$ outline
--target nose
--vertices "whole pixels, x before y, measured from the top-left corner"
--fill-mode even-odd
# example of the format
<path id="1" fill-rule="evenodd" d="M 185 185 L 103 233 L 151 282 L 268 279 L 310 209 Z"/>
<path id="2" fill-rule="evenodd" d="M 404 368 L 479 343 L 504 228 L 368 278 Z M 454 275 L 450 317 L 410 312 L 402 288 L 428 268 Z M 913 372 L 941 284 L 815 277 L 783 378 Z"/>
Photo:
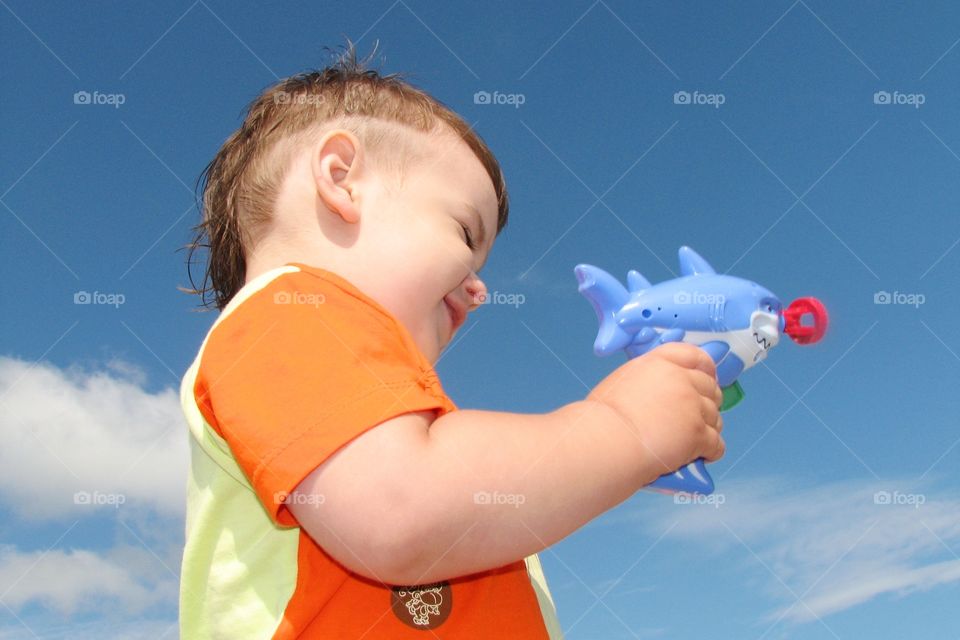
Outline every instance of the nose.
<path id="1" fill-rule="evenodd" d="M 487 298 L 488 292 L 485 284 L 476 273 L 472 273 L 465 279 L 465 285 L 469 301 L 468 311 L 472 311 L 482 305 Z"/>

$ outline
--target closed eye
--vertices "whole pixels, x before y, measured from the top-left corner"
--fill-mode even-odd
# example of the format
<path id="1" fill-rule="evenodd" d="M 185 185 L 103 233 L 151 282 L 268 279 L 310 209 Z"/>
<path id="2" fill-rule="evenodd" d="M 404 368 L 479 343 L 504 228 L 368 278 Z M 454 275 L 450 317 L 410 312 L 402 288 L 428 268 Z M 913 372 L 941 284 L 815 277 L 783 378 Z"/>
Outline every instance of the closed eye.
<path id="1" fill-rule="evenodd" d="M 465 241 L 468 247 L 472 251 L 476 250 L 477 247 L 474 243 L 472 235 L 469 227 L 462 223 L 460 225 L 464 232 L 465 237 Z"/>

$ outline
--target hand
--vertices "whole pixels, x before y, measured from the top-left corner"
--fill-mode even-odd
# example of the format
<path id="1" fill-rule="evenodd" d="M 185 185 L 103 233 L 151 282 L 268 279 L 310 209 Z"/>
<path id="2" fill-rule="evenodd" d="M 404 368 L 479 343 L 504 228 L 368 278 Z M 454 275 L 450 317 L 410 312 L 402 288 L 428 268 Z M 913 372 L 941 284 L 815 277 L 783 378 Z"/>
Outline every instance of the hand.
<path id="1" fill-rule="evenodd" d="M 703 349 L 687 343 L 667 343 L 625 363 L 598 384 L 588 396 L 587 400 L 599 402 L 613 409 L 638 438 L 644 458 L 649 463 L 650 481 L 665 473 L 671 472 L 700 457 L 712 462 L 723 456 L 726 447 L 721 436 L 723 422 L 719 410 L 722 400 L 722 393 L 717 382 L 715 363 Z"/>

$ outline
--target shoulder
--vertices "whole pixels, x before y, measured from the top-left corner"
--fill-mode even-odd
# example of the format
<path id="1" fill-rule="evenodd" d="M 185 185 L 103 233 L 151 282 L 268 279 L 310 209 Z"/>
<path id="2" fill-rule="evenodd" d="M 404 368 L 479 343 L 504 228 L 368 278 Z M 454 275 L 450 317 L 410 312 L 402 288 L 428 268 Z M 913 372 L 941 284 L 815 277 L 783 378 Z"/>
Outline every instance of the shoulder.
<path id="1" fill-rule="evenodd" d="M 406 329 L 389 311 L 346 279 L 330 271 L 295 263 L 265 273 L 246 284 L 225 309 L 209 333 L 203 350 L 205 363 L 231 366 L 241 354 L 248 352 L 270 358 L 278 356 L 297 358 L 309 354 L 322 354 L 331 359 L 347 358 L 357 364 L 375 359 L 387 364 L 411 366 L 423 370 L 432 369 Z"/>
<path id="2" fill-rule="evenodd" d="M 228 329 L 220 333 L 229 333 L 239 325 L 254 325 L 283 326 L 289 323 L 306 324 L 346 321 L 347 326 L 362 330 L 377 330 L 392 333 L 402 332 L 403 328 L 390 312 L 343 277 L 330 271 L 297 263 L 292 263 L 265 273 L 246 284 L 224 310 L 214 327 Z"/>

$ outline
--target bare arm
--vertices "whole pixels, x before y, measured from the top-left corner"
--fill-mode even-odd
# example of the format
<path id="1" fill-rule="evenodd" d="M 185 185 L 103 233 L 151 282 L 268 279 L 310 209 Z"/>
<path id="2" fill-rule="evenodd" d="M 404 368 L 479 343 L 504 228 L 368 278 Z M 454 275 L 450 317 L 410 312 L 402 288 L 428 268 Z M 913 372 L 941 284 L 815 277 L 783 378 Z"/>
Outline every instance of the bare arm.
<path id="1" fill-rule="evenodd" d="M 652 457 L 621 417 L 604 404 L 588 400 L 570 404 L 545 415 L 464 411 L 447 414 L 432 424 L 424 465 L 447 483 L 443 502 L 427 502 L 421 526 L 419 553 L 414 555 L 404 576 L 416 583 L 431 582 L 502 566 L 547 548 L 621 502 L 658 476 Z"/>
<path id="2" fill-rule="evenodd" d="M 548 414 L 522 414 L 466 410 L 451 412 L 430 423 L 430 413 L 405 414 L 364 433 L 307 477 L 296 491 L 305 497 L 289 505 L 299 523 L 329 553 L 348 568 L 364 576 L 390 584 L 423 584 L 500 567 L 551 545 L 624 500 L 663 473 L 702 454 L 713 460 L 722 454 L 722 442 L 709 425 L 718 430 L 719 388 L 704 371 L 693 372 L 700 394 L 679 385 L 677 375 L 662 367 L 646 372 L 650 385 L 659 380 L 661 394 L 630 401 L 650 424 L 645 432 L 637 429 L 635 417 L 601 400 L 604 390 L 620 398 L 624 388 L 610 378 L 595 389 L 589 399 L 564 406 Z M 674 424 L 686 412 L 700 427 L 683 429 Z M 623 380 L 634 397 L 640 379 L 628 377 Z M 667 393 L 662 390 L 679 389 L 684 393 Z M 305 499 L 323 495 L 323 501 Z M 711 399 L 701 405 L 701 395 Z"/>

